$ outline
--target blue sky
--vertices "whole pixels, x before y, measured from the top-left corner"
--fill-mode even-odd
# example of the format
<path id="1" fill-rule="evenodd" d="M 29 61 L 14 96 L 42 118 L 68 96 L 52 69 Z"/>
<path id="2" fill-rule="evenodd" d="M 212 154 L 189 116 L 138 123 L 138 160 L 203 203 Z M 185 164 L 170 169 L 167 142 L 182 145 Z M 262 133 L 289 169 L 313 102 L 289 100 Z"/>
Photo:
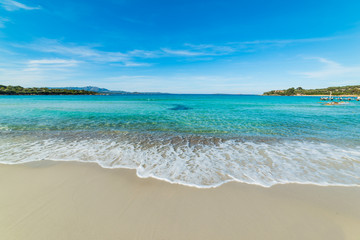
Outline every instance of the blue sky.
<path id="1" fill-rule="evenodd" d="M 317 0 L 307 1 L 275 0 L 227 1 L 147 0 L 79 0 L 75 1 L 65 0 L 0 0 L 0 84 L 10 85 L 59 87 L 92 85 L 116 90 L 135 91 L 157 91 L 178 93 L 261 93 L 268 90 L 295 87 L 313 88 L 340 85 L 360 84 L 360 1 Z"/>

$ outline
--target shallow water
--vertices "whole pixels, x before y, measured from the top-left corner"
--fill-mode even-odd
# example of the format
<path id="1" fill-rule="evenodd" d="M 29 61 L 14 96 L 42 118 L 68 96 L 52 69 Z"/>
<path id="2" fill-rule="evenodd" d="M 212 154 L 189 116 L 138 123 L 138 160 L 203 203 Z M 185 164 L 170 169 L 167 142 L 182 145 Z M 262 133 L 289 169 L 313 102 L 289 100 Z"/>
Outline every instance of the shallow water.
<path id="1" fill-rule="evenodd" d="M 323 106 L 317 97 L 276 97 L 221 95 L 121 95 L 117 96 L 0 96 L 0 163 L 11 164 L 43 160 L 95 162 L 106 168 L 135 168 L 139 177 L 152 177 L 186 185 L 200 187 L 213 187 L 229 181 L 237 181 L 265 186 L 270 186 L 281 183 L 307 183 L 323 185 L 344 185 L 349 186 L 360 185 L 360 102 L 354 102 L 337 106 Z"/>

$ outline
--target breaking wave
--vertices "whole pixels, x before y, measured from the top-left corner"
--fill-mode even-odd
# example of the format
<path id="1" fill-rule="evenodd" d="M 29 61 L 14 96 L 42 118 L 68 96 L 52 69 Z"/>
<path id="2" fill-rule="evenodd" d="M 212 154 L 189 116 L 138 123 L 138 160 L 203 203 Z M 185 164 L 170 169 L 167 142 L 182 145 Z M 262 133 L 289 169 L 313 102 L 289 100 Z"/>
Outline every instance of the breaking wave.
<path id="1" fill-rule="evenodd" d="M 216 187 L 226 182 L 233 181 L 270 187 L 276 184 L 295 183 L 325 185 L 360 186 L 360 146 L 342 146 L 315 140 L 301 140 L 253 138 L 223 138 L 207 136 L 186 135 L 146 134 L 139 134 L 123 132 L 98 133 L 78 132 L 41 133 L 36 134 L 24 133 L 2 133 L 0 139 L 0 163 L 7 164 L 17 164 L 42 160 L 94 162 L 105 168 L 125 168 L 136 169 L 137 175 L 142 178 L 150 177 L 184 185 L 202 188 Z"/>

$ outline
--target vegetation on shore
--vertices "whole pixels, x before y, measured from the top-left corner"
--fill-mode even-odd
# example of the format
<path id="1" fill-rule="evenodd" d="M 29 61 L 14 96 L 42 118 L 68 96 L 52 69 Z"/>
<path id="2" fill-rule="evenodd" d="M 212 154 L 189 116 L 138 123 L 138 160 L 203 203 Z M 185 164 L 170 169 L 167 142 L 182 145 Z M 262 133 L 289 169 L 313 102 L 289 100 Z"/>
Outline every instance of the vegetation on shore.
<path id="1" fill-rule="evenodd" d="M 10 86 L 0 85 L 0 95 L 97 95 L 98 93 L 90 91 L 80 90 L 63 89 L 49 88 L 35 88 L 37 87 L 31 88 L 26 88 L 19 86 Z"/>
<path id="2" fill-rule="evenodd" d="M 283 96 L 299 96 L 303 95 L 307 96 L 316 95 L 330 95 L 330 91 L 332 93 L 331 94 L 336 96 L 345 95 L 351 95 L 360 96 L 360 85 L 353 85 L 353 86 L 331 87 L 320 89 L 304 89 L 300 87 L 296 88 L 291 88 L 284 90 L 274 90 L 262 93 L 264 94 L 262 95 Z"/>

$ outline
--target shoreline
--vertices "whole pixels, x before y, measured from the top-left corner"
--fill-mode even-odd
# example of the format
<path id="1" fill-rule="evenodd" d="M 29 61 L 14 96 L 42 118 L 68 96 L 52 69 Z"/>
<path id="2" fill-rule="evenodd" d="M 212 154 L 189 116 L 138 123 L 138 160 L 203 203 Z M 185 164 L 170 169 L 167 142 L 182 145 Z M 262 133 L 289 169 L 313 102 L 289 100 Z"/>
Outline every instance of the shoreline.
<path id="1" fill-rule="evenodd" d="M 173 184 L 154 179 L 144 179 L 136 177 L 135 170 L 119 169 L 104 169 L 94 163 L 64 162 L 43 161 L 16 165 L 8 165 L 0 164 L 0 182 L 2 190 L 0 201 L 0 237 L 6 239 L 162 239 L 240 239 L 303 239 L 357 239 L 360 234 L 360 208 L 358 201 L 360 194 L 360 187 L 339 187 L 292 184 L 275 185 L 269 188 L 234 182 L 227 183 L 217 188 L 202 189 Z"/>
<path id="2" fill-rule="evenodd" d="M 235 179 L 231 179 L 223 182 L 212 185 L 197 185 L 192 183 L 180 182 L 174 182 L 168 179 L 151 175 L 144 177 L 140 176 L 137 172 L 137 168 L 125 167 L 126 166 L 118 167 L 111 167 L 103 166 L 98 162 L 92 162 L 73 160 L 61 161 L 63 160 L 40 160 L 27 162 L 17 163 L 10 163 L 0 162 L 0 169 L 2 165 L 15 166 L 20 165 L 29 166 L 33 166 L 35 167 L 45 165 L 54 165 L 63 163 L 70 164 L 81 164 L 88 165 L 86 164 L 95 165 L 102 169 L 118 171 L 126 170 L 124 171 L 130 171 L 139 179 L 149 179 L 166 183 L 172 185 L 178 185 L 184 187 L 199 189 L 215 189 L 227 184 L 243 184 L 257 187 L 266 188 L 266 189 L 284 185 L 301 185 L 305 186 L 328 187 L 348 187 L 350 188 L 355 187 L 360 189 L 360 185 L 354 184 L 346 184 L 338 183 L 334 184 L 328 183 L 301 182 L 278 182 L 271 185 L 264 185 L 260 183 L 250 183 Z"/>

